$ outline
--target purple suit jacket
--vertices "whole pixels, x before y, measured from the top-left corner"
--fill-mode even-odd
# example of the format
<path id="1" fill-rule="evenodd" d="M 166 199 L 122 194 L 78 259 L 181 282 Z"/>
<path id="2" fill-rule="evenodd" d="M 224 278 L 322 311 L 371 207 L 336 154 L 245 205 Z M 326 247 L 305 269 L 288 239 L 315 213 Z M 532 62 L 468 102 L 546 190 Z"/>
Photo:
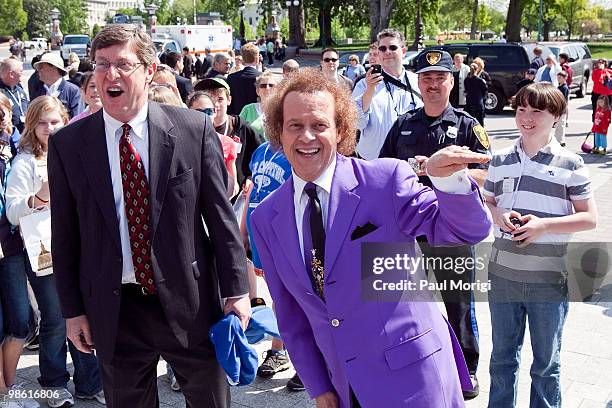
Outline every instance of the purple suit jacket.
<path id="1" fill-rule="evenodd" d="M 274 301 L 281 335 L 290 353 L 292 361 L 312 398 L 328 391 L 336 391 L 342 407 L 350 408 L 349 385 L 364 408 L 375 407 L 464 407 L 461 389 L 471 389 L 468 371 L 457 340 L 435 303 L 398 301 L 390 302 L 364 301 L 361 295 L 361 242 L 414 242 L 415 236 L 426 235 L 430 243 L 476 243 L 487 237 L 491 224 L 491 220 L 475 183 L 471 194 L 456 195 L 435 191 L 418 183 L 418 179 L 406 162 L 390 159 L 367 161 L 346 158 L 337 154 L 337 162 L 331 189 L 328 211 L 325 258 L 325 304 L 313 291 L 300 251 L 294 212 L 293 177 L 259 205 L 252 217 L 252 226 L 270 291 Z M 380 227 L 361 239 L 351 240 L 351 232 L 369 222 Z M 331 325 L 332 319 L 338 319 L 339 325 Z"/>

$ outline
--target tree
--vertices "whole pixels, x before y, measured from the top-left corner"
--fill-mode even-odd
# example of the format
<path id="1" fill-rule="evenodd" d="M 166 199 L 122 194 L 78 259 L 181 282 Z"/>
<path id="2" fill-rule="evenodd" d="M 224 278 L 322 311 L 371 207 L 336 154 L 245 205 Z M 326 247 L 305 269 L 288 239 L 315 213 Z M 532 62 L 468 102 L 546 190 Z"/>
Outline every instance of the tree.
<path id="1" fill-rule="evenodd" d="M 27 16 L 27 23 L 25 28 L 31 38 L 36 37 L 46 37 L 48 34 L 49 13 L 50 9 L 48 2 L 43 0 L 23 0 L 23 6 Z"/>
<path id="2" fill-rule="evenodd" d="M 88 32 L 87 21 L 87 11 L 83 0 L 52 0 L 50 6 L 51 8 L 56 7 L 60 10 L 60 28 L 64 35 L 69 34 L 82 34 Z"/>
<path id="3" fill-rule="evenodd" d="M 393 15 L 391 21 L 391 26 L 404 31 L 404 35 L 408 43 L 408 38 L 414 39 L 414 34 L 415 20 L 417 12 L 417 3 L 412 0 L 396 0 Z M 440 7 L 440 0 L 421 0 L 421 18 L 425 27 L 437 21 L 437 17 Z M 407 31 L 409 27 L 411 31 Z"/>
<path id="4" fill-rule="evenodd" d="M 478 21 L 479 4 L 478 0 L 474 0 L 473 6 L 472 9 L 472 18 L 471 22 L 470 39 L 475 41 L 476 37 L 476 33 L 478 29 Z"/>
<path id="5" fill-rule="evenodd" d="M 27 15 L 24 9 L 22 0 L 0 0 L 0 35 L 6 35 L 21 36 L 26 27 L 27 21 Z"/>
<path id="6" fill-rule="evenodd" d="M 377 33 L 388 27 L 391 17 L 391 13 L 395 4 L 395 0 L 369 0 L 370 20 L 370 40 L 375 42 Z"/>
<path id="7" fill-rule="evenodd" d="M 521 40 L 520 32 L 521 26 L 521 17 L 524 9 L 526 5 L 526 0 L 510 0 L 507 14 L 505 30 L 507 41 L 512 42 L 520 42 Z"/>
<path id="8" fill-rule="evenodd" d="M 587 0 L 559 0 L 559 14 L 565 19 L 567 26 L 567 37 L 569 41 L 582 15 L 587 8 L 588 5 Z"/>

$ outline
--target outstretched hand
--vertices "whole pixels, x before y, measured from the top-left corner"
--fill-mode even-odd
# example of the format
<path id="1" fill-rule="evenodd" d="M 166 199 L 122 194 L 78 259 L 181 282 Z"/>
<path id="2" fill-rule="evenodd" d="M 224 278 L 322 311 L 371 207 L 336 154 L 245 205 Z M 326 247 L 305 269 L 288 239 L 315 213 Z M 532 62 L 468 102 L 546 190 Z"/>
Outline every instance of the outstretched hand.
<path id="1" fill-rule="evenodd" d="M 427 160 L 426 165 L 427 174 L 436 177 L 447 177 L 463 169 L 467 168 L 469 164 L 481 164 L 486 163 L 491 159 L 488 155 L 470 151 L 467 146 L 460 146 L 452 145 L 440 150 L 435 153 Z"/>

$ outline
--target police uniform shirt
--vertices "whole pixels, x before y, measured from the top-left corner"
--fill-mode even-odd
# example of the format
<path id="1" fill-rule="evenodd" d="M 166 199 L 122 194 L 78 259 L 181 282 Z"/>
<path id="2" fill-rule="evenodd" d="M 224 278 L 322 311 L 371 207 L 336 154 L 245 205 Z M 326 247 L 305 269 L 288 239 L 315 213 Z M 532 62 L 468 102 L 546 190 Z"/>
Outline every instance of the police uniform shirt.
<path id="1" fill-rule="evenodd" d="M 405 160 L 420 155 L 430 157 L 439 150 L 450 145 L 468 146 L 471 151 L 490 155 L 490 144 L 485 130 L 473 117 L 462 111 L 455 109 L 449 104 L 440 116 L 436 118 L 427 117 L 423 108 L 409 112 L 399 117 L 390 130 L 378 157 L 387 157 Z M 468 169 L 487 169 L 489 164 L 469 164 Z M 427 176 L 419 177 L 421 183 L 431 187 L 432 183 Z"/>

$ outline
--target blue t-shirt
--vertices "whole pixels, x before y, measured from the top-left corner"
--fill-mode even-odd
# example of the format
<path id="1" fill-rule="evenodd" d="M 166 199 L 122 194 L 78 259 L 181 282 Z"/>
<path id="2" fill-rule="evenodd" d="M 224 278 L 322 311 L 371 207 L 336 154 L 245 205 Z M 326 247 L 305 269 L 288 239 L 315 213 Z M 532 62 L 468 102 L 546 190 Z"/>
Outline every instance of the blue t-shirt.
<path id="1" fill-rule="evenodd" d="M 253 154 L 249 165 L 252 173 L 252 180 L 254 185 L 249 198 L 249 207 L 247 210 L 247 216 L 246 225 L 252 253 L 252 260 L 256 268 L 262 268 L 261 263 L 254 241 L 250 224 L 250 217 L 255 208 L 267 197 L 278 188 L 290 177 L 292 172 L 290 164 L 285 156 L 280 152 L 273 149 L 269 142 L 265 142 L 258 147 Z"/>
<path id="2" fill-rule="evenodd" d="M 541 77 L 541 81 L 543 82 L 547 82 L 552 83 L 552 79 L 550 73 L 551 70 L 550 67 L 546 67 L 543 71 Z"/>

